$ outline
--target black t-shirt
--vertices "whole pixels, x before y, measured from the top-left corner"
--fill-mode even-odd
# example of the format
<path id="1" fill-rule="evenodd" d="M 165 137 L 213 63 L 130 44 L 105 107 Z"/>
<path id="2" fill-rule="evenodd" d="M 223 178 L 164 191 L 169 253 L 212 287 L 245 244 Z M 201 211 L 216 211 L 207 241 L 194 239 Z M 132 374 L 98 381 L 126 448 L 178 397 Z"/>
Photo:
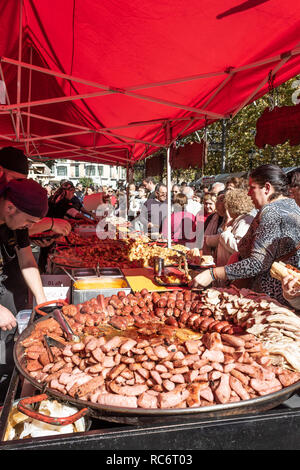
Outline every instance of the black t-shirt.
<path id="1" fill-rule="evenodd" d="M 18 247 L 19 249 L 24 248 L 30 245 L 30 240 L 28 230 L 27 228 L 14 230 L 10 229 L 5 223 L 0 226 L 0 244 L 12 248 Z"/>
<path id="2" fill-rule="evenodd" d="M 72 206 L 79 211 L 80 211 L 83 205 L 80 199 L 80 198 L 75 195 L 71 200 Z"/>
<path id="3" fill-rule="evenodd" d="M 10 264 L 13 260 L 18 263 L 15 248 L 21 249 L 30 246 L 30 240 L 28 231 L 27 227 L 26 229 L 10 230 L 6 224 L 2 224 L 0 227 L 0 282 L 4 279 L 3 276 L 7 276 L 9 273 Z"/>
<path id="4" fill-rule="evenodd" d="M 74 208 L 74 206 L 70 200 L 65 199 L 61 199 L 59 202 L 55 203 L 49 202 L 49 206 L 48 210 L 47 217 L 51 217 L 63 219 L 66 215 L 68 211 L 69 210 L 73 208 Z"/>

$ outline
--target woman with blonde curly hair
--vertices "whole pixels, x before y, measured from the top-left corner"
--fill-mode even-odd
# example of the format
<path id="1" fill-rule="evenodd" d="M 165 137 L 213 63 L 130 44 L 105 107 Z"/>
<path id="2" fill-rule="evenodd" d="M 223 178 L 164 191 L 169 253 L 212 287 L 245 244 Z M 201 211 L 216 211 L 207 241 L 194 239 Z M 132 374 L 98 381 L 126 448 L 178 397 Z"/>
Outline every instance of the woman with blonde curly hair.
<path id="1" fill-rule="evenodd" d="M 218 243 L 217 256 L 217 266 L 225 266 L 231 256 L 238 251 L 238 244 L 241 239 L 246 234 L 251 223 L 256 214 L 253 203 L 246 190 L 242 189 L 234 189 L 226 192 L 224 201 L 225 207 L 231 219 L 231 220 L 226 229 L 220 235 Z"/>

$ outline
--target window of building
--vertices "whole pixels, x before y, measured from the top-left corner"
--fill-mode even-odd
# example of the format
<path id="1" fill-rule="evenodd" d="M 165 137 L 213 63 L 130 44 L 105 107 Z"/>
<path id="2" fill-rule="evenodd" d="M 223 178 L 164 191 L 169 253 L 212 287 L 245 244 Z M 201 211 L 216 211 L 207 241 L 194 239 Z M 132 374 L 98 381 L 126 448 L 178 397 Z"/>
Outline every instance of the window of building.
<path id="1" fill-rule="evenodd" d="M 57 176 L 67 176 L 67 167 L 65 166 L 57 166 Z"/>
<path id="2" fill-rule="evenodd" d="M 87 176 L 95 176 L 96 171 L 94 170 L 96 170 L 95 166 L 91 165 L 86 165 L 85 169 L 86 175 Z"/>
<path id="3" fill-rule="evenodd" d="M 79 165 L 75 165 L 75 177 L 79 177 Z"/>
<path id="4" fill-rule="evenodd" d="M 116 174 L 116 167 L 114 166 L 110 166 L 110 178 L 111 178 L 115 179 L 117 175 Z"/>
<path id="5" fill-rule="evenodd" d="M 103 176 L 104 171 L 104 167 L 102 165 L 98 165 L 98 172 L 99 176 Z"/>

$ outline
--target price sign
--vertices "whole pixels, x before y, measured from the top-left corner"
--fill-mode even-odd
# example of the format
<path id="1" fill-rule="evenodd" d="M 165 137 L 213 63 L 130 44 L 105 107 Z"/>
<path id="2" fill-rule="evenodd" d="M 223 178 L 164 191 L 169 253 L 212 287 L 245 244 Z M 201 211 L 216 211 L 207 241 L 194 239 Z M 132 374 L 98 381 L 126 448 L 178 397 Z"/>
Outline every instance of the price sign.
<path id="1" fill-rule="evenodd" d="M 42 282 L 44 289 L 45 294 L 47 301 L 56 300 L 61 299 L 70 302 L 71 296 L 71 282 L 70 278 L 66 275 L 57 275 L 41 275 Z M 35 307 L 36 303 L 35 298 L 33 298 L 33 304 Z"/>

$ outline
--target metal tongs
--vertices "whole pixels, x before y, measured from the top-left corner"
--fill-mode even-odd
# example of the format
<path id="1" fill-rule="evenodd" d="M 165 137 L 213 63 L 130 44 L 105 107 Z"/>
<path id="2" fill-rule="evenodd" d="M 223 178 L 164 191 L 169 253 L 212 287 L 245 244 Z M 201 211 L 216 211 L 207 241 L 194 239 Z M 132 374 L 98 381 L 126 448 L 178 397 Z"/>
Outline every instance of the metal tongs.
<path id="1" fill-rule="evenodd" d="M 65 344 L 60 342 L 56 340 L 50 336 L 46 335 L 44 335 L 44 340 L 47 351 L 51 362 L 54 362 L 54 357 L 51 349 L 52 347 L 56 347 L 60 349 L 64 349 L 65 348 Z"/>
<path id="2" fill-rule="evenodd" d="M 67 340 L 71 341 L 80 342 L 80 337 L 74 333 L 62 312 L 58 309 L 57 308 L 53 310 L 52 315 L 59 324 L 61 327 L 67 339 Z"/>
<path id="3" fill-rule="evenodd" d="M 100 266 L 98 262 L 96 268 L 97 269 L 95 269 L 97 277 L 100 277 L 101 275 Z"/>

